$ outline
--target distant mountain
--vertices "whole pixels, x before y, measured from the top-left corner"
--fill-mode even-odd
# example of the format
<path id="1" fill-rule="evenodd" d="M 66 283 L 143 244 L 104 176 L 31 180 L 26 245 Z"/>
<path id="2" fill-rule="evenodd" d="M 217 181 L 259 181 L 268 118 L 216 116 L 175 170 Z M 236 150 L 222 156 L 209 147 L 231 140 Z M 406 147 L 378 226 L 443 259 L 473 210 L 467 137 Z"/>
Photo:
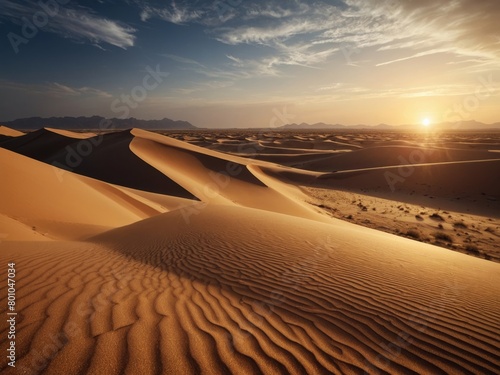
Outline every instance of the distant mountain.
<path id="1" fill-rule="evenodd" d="M 390 125 L 386 124 L 372 125 L 352 125 L 330 124 L 320 123 L 311 124 L 305 123 L 296 124 L 296 123 L 284 125 L 276 129 L 289 130 L 325 129 L 343 129 L 347 130 L 352 129 L 364 129 L 383 130 L 414 129 L 421 126 L 417 124 L 411 125 Z M 493 129 L 500 130 L 500 123 L 486 124 L 472 120 L 471 121 L 451 122 L 445 122 L 431 125 L 431 129 L 446 130 L 482 130 Z"/>
<path id="2" fill-rule="evenodd" d="M 278 129 L 290 130 L 299 129 L 337 129 L 348 128 L 344 125 L 336 124 L 333 125 L 320 122 L 321 123 L 310 124 L 306 123 L 296 124 L 296 123 L 284 125 L 277 128 Z"/>
<path id="3" fill-rule="evenodd" d="M 483 130 L 490 129 L 496 129 L 496 130 L 500 129 L 500 122 L 491 124 L 486 124 L 472 120 L 468 121 L 454 122 L 446 122 L 434 125 L 432 126 L 440 129 L 449 130 L 472 130 L 485 129 Z"/>
<path id="4" fill-rule="evenodd" d="M 76 130 L 99 129 L 107 130 L 115 129 L 120 130 L 132 128 L 140 128 L 150 130 L 162 130 L 173 129 L 177 130 L 190 129 L 196 129 L 197 127 L 186 121 L 177 121 L 166 118 L 159 120 L 143 120 L 134 118 L 122 119 L 114 118 L 106 120 L 103 116 L 93 116 L 91 117 L 53 117 L 47 118 L 35 117 L 19 119 L 8 122 L 4 122 L 1 124 L 14 129 L 30 130 L 45 127 L 60 129 Z"/>

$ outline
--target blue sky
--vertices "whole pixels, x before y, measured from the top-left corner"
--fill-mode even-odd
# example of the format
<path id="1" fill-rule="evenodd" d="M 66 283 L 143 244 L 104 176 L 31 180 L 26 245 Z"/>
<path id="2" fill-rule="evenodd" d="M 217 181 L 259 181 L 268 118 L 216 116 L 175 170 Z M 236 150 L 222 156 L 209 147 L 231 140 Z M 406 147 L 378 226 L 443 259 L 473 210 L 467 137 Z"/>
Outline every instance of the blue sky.
<path id="1" fill-rule="evenodd" d="M 59 116 L 100 115 L 108 117 L 130 116 L 147 119 L 166 117 L 185 120 L 202 127 L 257 127 L 276 126 L 291 122 L 323 122 L 353 124 L 399 124 L 418 123 L 429 117 L 433 122 L 477 119 L 489 123 L 499 121 L 500 71 L 500 2 L 496 0 L 413 1 L 409 0 L 252 1 L 230 0 L 202 1 L 146 1 L 142 0 L 90 1 L 44 0 L 38 2 L 0 0 L 0 120 L 34 116 Z M 161 81 L 144 89 L 144 80 L 150 73 L 148 68 L 162 72 Z"/>

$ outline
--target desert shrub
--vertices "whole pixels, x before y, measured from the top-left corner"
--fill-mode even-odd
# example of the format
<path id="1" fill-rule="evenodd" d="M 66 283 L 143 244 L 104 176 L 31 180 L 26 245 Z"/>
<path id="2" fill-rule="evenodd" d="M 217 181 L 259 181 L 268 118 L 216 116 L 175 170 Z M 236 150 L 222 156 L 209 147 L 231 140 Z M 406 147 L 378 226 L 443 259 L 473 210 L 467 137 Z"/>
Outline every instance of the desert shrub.
<path id="1" fill-rule="evenodd" d="M 443 225 L 441 224 L 439 224 L 438 227 L 440 229 L 444 229 Z"/>
<path id="2" fill-rule="evenodd" d="M 467 229 L 469 227 L 466 224 L 460 221 L 458 221 L 453 224 L 453 225 L 456 229 L 457 228 Z"/>
<path id="3" fill-rule="evenodd" d="M 415 218 L 420 221 L 424 220 L 422 216 L 420 214 L 416 214 L 418 215 L 415 215 Z"/>
<path id="4" fill-rule="evenodd" d="M 420 232 L 419 232 L 416 230 L 411 229 L 407 231 L 406 234 L 408 236 L 415 239 L 420 239 Z"/>
<path id="5" fill-rule="evenodd" d="M 429 216 L 432 219 L 440 221 L 444 221 L 443 217 L 436 213 L 433 213 L 433 214 Z"/>
<path id="6" fill-rule="evenodd" d="M 441 232 L 436 232 L 435 234 L 434 232 L 434 237 L 438 240 L 440 240 L 451 243 L 453 240 L 451 236 L 445 233 Z"/>
<path id="7" fill-rule="evenodd" d="M 472 254 L 479 255 L 480 253 L 480 252 L 477 246 L 471 244 L 467 244 L 465 249 L 466 249 L 467 252 Z"/>

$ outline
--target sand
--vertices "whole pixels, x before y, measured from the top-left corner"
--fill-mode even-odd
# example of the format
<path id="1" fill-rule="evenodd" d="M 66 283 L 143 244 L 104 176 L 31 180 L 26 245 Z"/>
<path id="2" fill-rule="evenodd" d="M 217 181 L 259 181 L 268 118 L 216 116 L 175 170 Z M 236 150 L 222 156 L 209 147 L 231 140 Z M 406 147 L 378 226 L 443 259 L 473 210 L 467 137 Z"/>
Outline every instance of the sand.
<path id="1" fill-rule="evenodd" d="M 408 152 L 430 146 L 400 135 L 400 141 L 383 134 L 269 134 L 257 137 L 254 133 L 172 133 L 170 137 L 137 129 L 110 134 L 87 156 L 83 157 L 87 173 L 56 168 L 54 160 L 64 161 L 70 147 L 77 148 L 79 140 L 98 140 L 99 134 L 73 138 L 69 133 L 44 129 L 36 134 L 16 135 L 5 130 L 0 141 L 0 164 L 3 180 L 0 189 L 0 267 L 5 270 L 8 262 L 16 262 L 16 368 L 9 367 L 5 355 L 0 361 L 1 374 L 382 374 L 496 374 L 500 366 L 500 265 L 495 241 L 490 243 L 489 260 L 461 253 L 459 248 L 445 248 L 379 230 L 383 223 L 404 222 L 425 208 L 421 221 L 412 222 L 423 236 L 438 224 L 433 212 L 443 217 L 444 231 L 453 231 L 452 224 L 461 219 L 465 226 L 455 228 L 455 236 L 491 223 L 492 237 L 497 218 L 484 216 L 487 210 L 483 200 L 496 207 L 498 166 L 497 157 L 481 146 L 481 137 L 460 150 L 452 137 L 444 139 L 451 152 L 439 152 L 409 175 L 396 194 L 421 197 L 431 188 L 434 204 L 454 203 L 455 211 L 436 211 L 429 207 L 388 198 L 392 192 L 377 187 L 376 175 L 395 169 L 399 146 Z M 238 152 L 233 149 L 222 152 L 211 145 L 253 145 L 262 138 L 285 151 L 281 153 Z M 454 186 L 463 171 L 494 185 L 477 187 L 466 181 L 460 186 Z M 0 312 L 7 317 L 7 275 L 2 270 Z M 0 324 L 1 351 L 7 353 L 7 321 Z M 278 157 L 298 155 L 303 166 L 280 163 Z M 115 183 L 121 159 L 128 163 L 128 176 Z M 453 202 L 454 194 L 469 193 L 468 198 Z M 341 158 L 328 171 L 326 160 Z M 371 228 L 361 225 L 364 219 L 376 224 Z"/>
<path id="2" fill-rule="evenodd" d="M 0 136 L 17 137 L 26 134 L 17 130 L 13 129 L 0 125 Z"/>

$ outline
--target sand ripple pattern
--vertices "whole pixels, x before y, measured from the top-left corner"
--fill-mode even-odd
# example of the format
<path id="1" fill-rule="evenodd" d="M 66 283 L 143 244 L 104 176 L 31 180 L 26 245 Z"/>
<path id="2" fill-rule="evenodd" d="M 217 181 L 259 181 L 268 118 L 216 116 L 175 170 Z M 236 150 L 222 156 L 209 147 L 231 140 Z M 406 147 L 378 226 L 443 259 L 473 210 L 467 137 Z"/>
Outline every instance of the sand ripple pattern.
<path id="1" fill-rule="evenodd" d="M 181 212 L 174 211 L 102 234 L 87 242 L 3 244 L 2 263 L 14 255 L 17 261 L 18 335 L 18 357 L 16 371 L 7 367 L 3 357 L 0 363 L 1 374 L 416 374 L 498 374 L 500 354 L 499 265 L 376 232 L 363 229 L 363 241 L 352 226 L 343 228 L 277 214 L 264 214 L 258 210 L 216 206 L 206 208 L 187 223 Z M 6 285 L 6 275 L 2 274 L 0 284 Z M 0 336 L 7 335 L 4 322 Z M 0 306 L 7 306 L 4 298 Z"/>

